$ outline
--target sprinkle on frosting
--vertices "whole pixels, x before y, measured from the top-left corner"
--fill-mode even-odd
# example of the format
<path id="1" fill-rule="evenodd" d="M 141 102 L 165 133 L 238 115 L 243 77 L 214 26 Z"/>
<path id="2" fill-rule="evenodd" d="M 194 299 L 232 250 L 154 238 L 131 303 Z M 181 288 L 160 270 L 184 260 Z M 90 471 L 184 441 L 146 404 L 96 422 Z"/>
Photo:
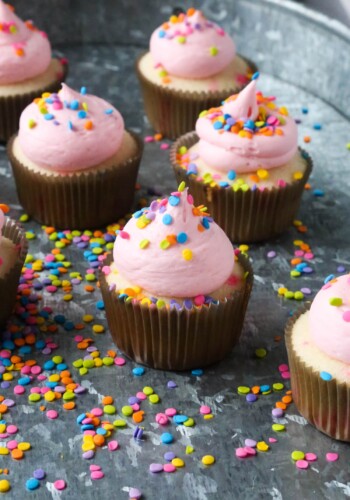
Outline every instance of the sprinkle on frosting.
<path id="1" fill-rule="evenodd" d="M 178 190 L 166 198 L 153 201 L 150 206 L 136 212 L 123 230 L 118 233 L 114 247 L 114 264 L 123 278 L 158 297 L 186 297 L 207 296 L 225 284 L 230 277 L 234 266 L 234 254 L 232 246 L 226 235 L 213 220 L 203 205 L 197 207 L 193 205 L 193 199 L 182 182 Z M 124 233 L 129 234 L 126 239 Z"/>
<path id="2" fill-rule="evenodd" d="M 166 80 L 169 75 L 186 78 L 206 78 L 218 73 L 228 66 L 235 56 L 236 52 L 233 40 L 216 24 L 207 20 L 201 11 L 191 8 L 186 13 L 182 12 L 177 15 L 173 15 L 151 34 L 150 49 L 153 59 L 161 77 Z"/>
<path id="3" fill-rule="evenodd" d="M 350 275 L 344 275 L 336 278 L 332 275 L 326 282 L 314 299 L 311 306 L 309 315 L 310 329 L 312 337 L 316 345 L 324 352 L 333 358 L 348 364 L 350 363 Z"/>
<path id="4" fill-rule="evenodd" d="M 20 82 L 31 78 L 41 74 L 48 68 L 51 60 L 51 49 L 50 44 L 45 33 L 38 30 L 31 21 L 23 22 L 15 15 L 13 7 L 0 0 L 0 84 L 7 84 Z"/>
<path id="5" fill-rule="evenodd" d="M 85 86 L 82 94 L 69 88 L 66 84 L 62 84 L 62 90 L 58 93 L 45 93 L 39 97 L 23 111 L 20 121 L 19 138 L 20 145 L 25 155 L 38 166 L 61 172 L 68 172 L 91 167 L 97 165 L 111 157 L 117 152 L 122 142 L 124 131 L 124 123 L 120 113 L 107 102 L 93 95 L 88 95 Z M 44 143 L 46 148 L 41 148 Z"/>

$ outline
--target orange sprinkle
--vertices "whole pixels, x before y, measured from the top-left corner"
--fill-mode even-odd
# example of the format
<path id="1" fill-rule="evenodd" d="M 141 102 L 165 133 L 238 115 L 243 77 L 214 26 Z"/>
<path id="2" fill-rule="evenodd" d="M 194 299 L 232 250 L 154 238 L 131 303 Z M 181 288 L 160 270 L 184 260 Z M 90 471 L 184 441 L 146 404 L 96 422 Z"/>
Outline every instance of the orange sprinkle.
<path id="1" fill-rule="evenodd" d="M 259 394 L 260 390 L 260 386 L 253 386 L 251 389 L 252 393 L 255 394 Z"/>
<path id="2" fill-rule="evenodd" d="M 113 397 L 109 396 L 105 396 L 102 400 L 102 404 L 105 405 L 109 405 L 113 404 Z"/>
<path id="3" fill-rule="evenodd" d="M 87 120 L 84 125 L 84 128 L 87 130 L 92 130 L 93 126 L 93 124 L 91 120 Z"/>
<path id="4" fill-rule="evenodd" d="M 2 210 L 4 214 L 8 213 L 10 209 L 8 205 L 6 204 L 1 203 L 0 206 L 0 210 Z"/>
<path id="5" fill-rule="evenodd" d="M 93 442 L 98 446 L 103 446 L 105 442 L 105 438 L 101 435 L 99 434 L 97 434 L 93 436 Z"/>
<path id="6" fill-rule="evenodd" d="M 63 408 L 66 410 L 73 410 L 75 407 L 75 402 L 73 401 L 69 402 L 67 402 L 63 404 Z"/>
<path id="7" fill-rule="evenodd" d="M 55 228 L 53 227 L 46 227 L 45 229 L 45 233 L 49 235 L 55 232 Z M 52 252 L 54 255 L 54 250 L 59 250 L 57 249 L 53 249 Z"/>
<path id="8" fill-rule="evenodd" d="M 143 420 L 144 411 L 138 411 L 133 413 L 132 418 L 135 423 L 141 423 Z"/>
<path id="9" fill-rule="evenodd" d="M 308 183 L 306 183 L 304 187 L 305 190 L 310 190 L 311 189 L 311 185 Z"/>
<path id="10" fill-rule="evenodd" d="M 253 174 L 249 176 L 250 180 L 255 183 L 259 183 L 260 179 L 258 176 L 259 175 Z"/>
<path id="11" fill-rule="evenodd" d="M 4 404 L 0 404 L 0 412 L 1 414 L 6 413 L 8 409 L 7 405 Z"/>
<path id="12" fill-rule="evenodd" d="M 23 451 L 17 448 L 13 450 L 12 449 L 11 454 L 12 458 L 16 460 L 21 460 L 24 456 L 24 455 Z"/>
<path id="13" fill-rule="evenodd" d="M 89 292 L 93 292 L 95 290 L 94 286 L 90 285 L 87 285 L 84 287 L 85 291 Z"/>
<path id="14" fill-rule="evenodd" d="M 301 258 L 293 258 L 292 260 L 291 258 L 290 264 L 294 266 L 295 266 L 303 261 L 302 260 Z"/>
<path id="15" fill-rule="evenodd" d="M 279 408 L 283 410 L 286 410 L 287 406 L 286 404 L 280 401 L 278 402 L 276 402 L 276 408 Z"/>
<path id="16" fill-rule="evenodd" d="M 311 141 L 311 137 L 309 136 L 304 136 L 303 140 L 304 140 L 305 143 L 310 143 Z"/>
<path id="17" fill-rule="evenodd" d="M 162 140 L 163 136 L 161 133 L 156 133 L 154 136 L 154 140 L 157 141 L 158 141 Z"/>
<path id="18" fill-rule="evenodd" d="M 46 406 L 43 406 L 43 405 L 39 407 L 40 411 L 42 411 L 42 412 L 46 410 Z"/>
<path id="19" fill-rule="evenodd" d="M 89 347 L 89 346 L 88 342 L 80 342 L 77 344 L 77 348 L 83 350 Z"/>
<path id="20" fill-rule="evenodd" d="M 290 396 L 286 396 L 282 397 L 282 402 L 286 404 L 290 404 L 292 401 L 292 397 Z"/>
<path id="21" fill-rule="evenodd" d="M 114 358 L 116 357 L 117 353 L 113 350 L 108 350 L 107 352 L 107 356 Z"/>
<path id="22" fill-rule="evenodd" d="M 193 8 L 190 8 L 187 10 L 187 14 L 188 16 L 192 16 L 195 12 L 195 8 L 191 7 Z"/>
<path id="23" fill-rule="evenodd" d="M 10 358 L 11 363 L 16 364 L 14 363 L 18 363 L 22 361 L 21 357 L 14 355 Z"/>

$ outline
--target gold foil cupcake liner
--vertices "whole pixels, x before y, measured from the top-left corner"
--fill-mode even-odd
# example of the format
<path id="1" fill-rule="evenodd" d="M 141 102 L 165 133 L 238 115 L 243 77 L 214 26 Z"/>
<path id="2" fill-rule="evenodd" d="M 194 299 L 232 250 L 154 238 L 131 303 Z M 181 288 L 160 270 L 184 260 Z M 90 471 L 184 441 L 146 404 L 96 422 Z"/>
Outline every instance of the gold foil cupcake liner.
<path id="1" fill-rule="evenodd" d="M 219 361 L 227 356 L 239 339 L 253 282 L 253 274 L 251 266 L 246 256 L 238 255 L 238 261 L 242 266 L 247 275 L 241 289 L 234 292 L 232 296 L 217 304 L 211 304 L 207 307 L 178 310 L 174 308 L 169 309 L 129 302 L 120 299 L 114 290 L 110 290 L 105 276 L 101 271 L 100 278 L 100 284 L 110 331 L 114 342 L 120 350 L 135 361 L 157 369 L 172 370 L 185 370 L 203 367 Z M 109 256 L 105 265 L 111 264 L 113 256 Z"/>
<path id="2" fill-rule="evenodd" d="M 101 169 L 96 168 L 65 175 L 55 175 L 51 172 L 45 173 L 33 171 L 17 160 L 12 150 L 15 137 L 11 138 L 8 144 L 7 151 L 15 179 L 19 201 L 28 214 L 40 223 L 62 229 L 84 229 L 101 227 L 116 221 L 130 211 L 133 202 L 138 171 L 143 149 L 143 143 L 137 135 L 129 131 L 137 144 L 137 151 L 135 155 L 121 164 Z"/>
<path id="3" fill-rule="evenodd" d="M 2 277 L 0 277 L 0 327 L 3 326 L 13 310 L 15 304 L 17 293 L 17 289 L 21 272 L 28 250 L 28 244 L 24 232 L 16 222 L 6 217 L 5 219 L 5 223 L 2 229 L 2 236 L 7 238 L 13 242 L 16 245 L 18 254 L 15 262 L 11 269 Z"/>
<path id="4" fill-rule="evenodd" d="M 224 91 L 200 91 L 186 91 L 171 89 L 161 85 L 156 84 L 147 79 L 139 69 L 139 61 L 146 54 L 142 53 L 138 58 L 135 65 L 136 71 L 140 84 L 143 97 L 145 112 L 150 123 L 154 130 L 171 139 L 175 139 L 179 136 L 195 129 L 195 124 L 200 112 L 207 109 L 221 105 L 221 102 L 229 96 L 241 90 L 246 85 L 237 85 Z M 253 74 L 258 71 L 256 65 L 244 57 L 240 56 L 249 66 Z"/>
<path id="5" fill-rule="evenodd" d="M 296 322 L 300 316 L 308 311 L 310 304 L 303 307 L 292 317 L 288 320 L 285 330 L 285 340 L 288 354 L 289 366 L 291 377 L 291 384 L 294 401 L 301 415 L 308 420 L 308 422 L 327 435 L 335 439 L 345 441 L 350 441 L 350 387 L 348 384 L 339 382 L 334 378 L 329 381 L 323 380 L 320 376 L 320 371 L 315 369 L 304 362 L 295 350 L 292 343 L 293 329 Z"/>
<path id="6" fill-rule="evenodd" d="M 188 176 L 186 170 L 177 164 L 176 156 L 181 146 L 192 147 L 199 139 L 194 131 L 179 138 L 171 147 L 170 158 L 178 184 L 185 180 L 191 193 L 198 204 L 204 204 L 215 221 L 225 232 L 231 241 L 238 243 L 249 243 L 262 241 L 270 239 L 282 233 L 292 224 L 299 207 L 304 188 L 313 166 L 312 159 L 305 151 L 300 150 L 308 164 L 302 178 L 287 184 L 283 187 L 274 187 L 262 191 L 249 189 L 245 191 L 239 190 L 235 191 L 229 187 L 225 188 L 218 186 L 212 187 L 202 181 L 198 181 L 194 175 Z"/>
<path id="7" fill-rule="evenodd" d="M 62 64 L 63 74 L 49 85 L 39 88 L 34 91 L 28 92 L 21 94 L 16 94 L 8 96 L 0 97 L 0 142 L 4 142 L 8 141 L 10 137 L 18 131 L 20 117 L 22 112 L 28 105 L 32 103 L 34 99 L 40 96 L 45 92 L 55 93 L 59 91 L 61 87 L 61 83 L 64 82 L 68 72 L 68 64 Z"/>

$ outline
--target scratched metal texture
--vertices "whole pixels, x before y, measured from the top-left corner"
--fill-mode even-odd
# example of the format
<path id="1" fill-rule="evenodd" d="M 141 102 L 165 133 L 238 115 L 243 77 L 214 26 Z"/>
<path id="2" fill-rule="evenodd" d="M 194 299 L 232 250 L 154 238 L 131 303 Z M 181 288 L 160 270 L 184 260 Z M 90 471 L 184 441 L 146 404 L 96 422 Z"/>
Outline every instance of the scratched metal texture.
<path id="1" fill-rule="evenodd" d="M 77 410 L 64 413 L 59 402 L 52 405 L 61 414 L 56 421 L 49 421 L 37 406 L 27 404 L 27 395 L 14 397 L 12 388 L 0 391 L 5 397 L 15 398 L 16 404 L 4 417 L 19 427 L 18 440 L 31 441 L 32 448 L 20 464 L 2 456 L 0 466 L 9 468 L 12 489 L 7 498 L 59 499 L 127 499 L 129 487 L 139 487 L 145 499 L 289 499 L 297 496 L 304 499 L 340 499 L 350 496 L 349 446 L 332 440 L 313 429 L 291 405 L 281 422 L 286 424 L 286 432 L 276 435 L 271 429 L 271 411 L 280 394 L 262 395 L 256 403 L 249 404 L 236 392 L 239 385 L 262 385 L 281 381 L 277 365 L 287 361 L 284 342 L 275 342 L 275 336 L 282 336 L 286 320 L 299 304 L 278 298 L 276 291 L 281 284 L 295 291 L 305 286 L 317 291 L 325 277 L 343 264 L 350 272 L 350 234 L 348 227 L 350 174 L 350 157 L 345 145 L 350 141 L 350 88 L 346 77 L 350 70 L 350 36 L 346 29 L 291 3 L 279 1 L 210 0 L 194 3 L 234 34 L 240 52 L 256 61 L 262 70 L 259 86 L 264 92 L 278 96 L 280 103 L 287 105 L 292 115 L 300 120 L 300 143 L 306 134 L 313 138 L 306 148 L 313 157 L 315 167 L 311 180 L 312 190 L 304 193 L 299 218 L 310 228 L 305 236 L 292 228 L 279 238 L 264 244 L 251 246 L 249 252 L 255 272 L 255 283 L 241 341 L 229 358 L 205 371 L 203 377 L 147 369 L 140 378 L 132 376 L 133 361 L 122 367 L 105 367 L 92 370 L 84 378 L 71 371 L 88 391 L 77 398 Z M 19 13 L 33 19 L 49 32 L 53 45 L 70 59 L 69 85 L 78 88 L 85 84 L 89 91 L 110 100 L 122 113 L 128 127 L 142 135 L 152 133 L 143 114 L 141 97 L 133 69 L 134 59 L 146 45 L 150 33 L 171 11 L 170 4 L 158 1 L 138 2 L 39 0 L 30 3 L 19 0 L 15 4 Z M 98 405 L 105 394 L 113 395 L 118 412 L 130 397 L 147 385 L 152 386 L 162 399 L 158 406 L 143 402 L 145 438 L 141 443 L 132 439 L 133 423 L 114 434 L 121 447 L 114 453 L 99 449 L 91 462 L 102 466 L 106 478 L 93 482 L 89 476 L 89 463 L 81 458 L 81 435 L 75 420 L 78 415 Z M 176 187 L 166 151 L 161 151 L 158 144 L 147 144 L 140 169 L 141 197 L 152 191 L 167 193 Z M 74 301 L 65 303 L 60 292 L 52 296 L 44 291 L 41 306 L 48 305 L 71 321 L 80 322 L 83 314 L 93 313 L 97 322 L 107 326 L 104 313 L 95 309 L 100 293 L 85 294 L 82 285 L 74 287 Z M 293 240 L 301 238 L 310 244 L 316 257 L 313 262 L 314 273 L 298 279 L 291 279 L 289 262 L 294 252 Z M 0 147 L 0 200 L 11 204 L 13 217 L 21 214 L 4 148 Z M 279 440 L 266 452 L 242 462 L 235 457 L 235 448 L 241 446 L 246 438 L 265 440 L 273 436 Z M 155 424 L 155 413 L 172 406 L 197 421 L 194 428 L 171 425 L 164 429 Z M 163 454 L 170 449 L 185 460 L 186 466 L 174 474 L 151 475 L 148 471 L 149 463 L 164 462 Z M 60 344 L 57 351 L 69 365 L 83 354 L 75 348 L 74 335 L 61 329 L 51 337 Z M 34 230 L 38 238 L 30 242 L 30 253 L 42 259 L 53 247 L 37 223 L 29 222 L 24 228 Z M 315 452 L 319 458 L 308 471 L 297 471 L 289 455 L 296 449 Z M 36 492 L 26 492 L 25 482 L 39 466 L 45 469 L 48 476 Z M 77 269 L 83 273 L 88 267 L 81 250 L 72 246 L 62 251 Z M 113 346 L 108 332 L 94 338 L 102 356 Z M 211 405 L 214 420 L 206 421 L 198 414 L 201 403 Z M 54 491 L 51 483 L 58 478 L 66 479 L 68 488 L 60 494 Z M 161 445 L 160 436 L 165 430 L 174 433 L 175 443 L 169 446 Z M 216 464 L 206 469 L 201 464 L 201 456 L 212 453 L 216 458 Z M 339 452 L 339 461 L 331 464 L 325 461 L 327 451 Z M 269 354 L 263 359 L 255 359 L 254 352 L 257 347 L 265 347 Z M 49 357 L 35 351 L 32 355 L 41 364 Z M 322 198 L 312 195 L 315 188 L 326 191 Z M 277 256 L 272 260 L 267 258 L 268 250 L 276 250 Z M 176 381 L 177 389 L 167 389 L 168 380 Z M 190 455 L 184 454 L 187 444 L 196 450 Z M 314 123 L 322 123 L 322 131 L 313 130 Z M 301 107 L 309 107 L 309 114 L 302 114 Z M 88 326 L 83 335 L 93 335 Z"/>

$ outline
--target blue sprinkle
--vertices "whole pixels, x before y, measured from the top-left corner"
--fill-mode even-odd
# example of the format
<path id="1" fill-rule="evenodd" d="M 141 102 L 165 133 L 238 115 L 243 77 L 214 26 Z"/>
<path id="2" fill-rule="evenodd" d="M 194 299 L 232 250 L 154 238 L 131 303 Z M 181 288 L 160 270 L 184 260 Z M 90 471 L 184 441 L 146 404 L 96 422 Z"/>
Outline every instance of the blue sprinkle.
<path id="1" fill-rule="evenodd" d="M 182 232 L 177 235 L 177 242 L 181 244 L 185 243 L 186 242 L 188 238 L 186 233 Z"/>
<path id="2" fill-rule="evenodd" d="M 84 413 L 80 414 L 76 419 L 77 423 L 80 425 L 85 418 L 86 418 L 86 414 Z"/>
<path id="3" fill-rule="evenodd" d="M 70 108 L 73 110 L 75 110 L 79 109 L 79 101 L 77 100 L 72 100 L 70 104 Z"/>
<path id="4" fill-rule="evenodd" d="M 209 229 L 210 228 L 210 224 L 208 218 L 204 217 L 202 219 L 202 224 L 205 229 Z"/>
<path id="5" fill-rule="evenodd" d="M 159 30 L 158 35 L 160 38 L 164 38 L 166 36 L 166 32 L 163 30 Z"/>
<path id="6" fill-rule="evenodd" d="M 53 318 L 56 323 L 60 324 L 64 324 L 66 320 L 65 316 L 60 314 L 58 314 L 53 317 L 55 318 Z"/>
<path id="7" fill-rule="evenodd" d="M 191 299 L 185 299 L 184 301 L 184 305 L 186 309 L 191 310 L 193 307 L 193 303 Z"/>
<path id="8" fill-rule="evenodd" d="M 49 360 L 45 362 L 43 366 L 44 370 L 52 370 L 54 369 L 56 365 L 55 364 L 52 360 Z"/>
<path id="9" fill-rule="evenodd" d="M 133 217 L 137 219 L 143 215 L 143 214 L 142 210 L 140 210 L 136 212 L 133 214 Z"/>
<path id="10" fill-rule="evenodd" d="M 260 392 L 262 393 L 270 391 L 270 385 L 266 384 L 267 385 L 261 385 L 260 388 Z"/>
<path id="11" fill-rule="evenodd" d="M 180 202 L 180 198 L 177 196 L 170 196 L 168 201 L 171 206 L 177 206 Z"/>
<path id="12" fill-rule="evenodd" d="M 185 415 L 176 415 L 173 417 L 173 421 L 177 424 L 182 424 L 187 421 L 189 417 Z"/>
<path id="13" fill-rule="evenodd" d="M 22 346 L 18 351 L 20 355 L 30 354 L 32 352 L 32 348 L 29 346 Z"/>
<path id="14" fill-rule="evenodd" d="M 322 380 L 327 381 L 333 380 L 331 379 L 333 378 L 331 374 L 325 371 L 321 371 L 323 372 L 320 372 L 320 376 Z"/>
<path id="15" fill-rule="evenodd" d="M 107 430 L 103 428 L 99 427 L 96 431 L 97 434 L 101 435 L 105 435 L 107 434 Z"/>
<path id="16" fill-rule="evenodd" d="M 228 182 L 224 181 L 220 181 L 219 184 L 220 187 L 225 188 L 230 186 Z"/>
<path id="17" fill-rule="evenodd" d="M 256 72 L 252 75 L 251 80 L 257 80 L 259 78 L 260 74 L 259 72 Z"/>
<path id="18" fill-rule="evenodd" d="M 101 310 L 105 310 L 103 309 L 105 308 L 103 300 L 100 300 L 96 302 L 96 305 L 97 309 Z"/>
<path id="19" fill-rule="evenodd" d="M 224 127 L 224 129 L 225 131 L 229 131 L 231 127 L 229 124 L 226 124 Z"/>
<path id="20" fill-rule="evenodd" d="M 169 444 L 173 442 L 174 440 L 174 438 L 172 434 L 168 433 L 163 433 L 161 436 L 161 440 L 163 444 Z"/>
<path id="21" fill-rule="evenodd" d="M 82 119 L 86 118 L 87 114 L 85 110 L 79 110 L 77 114 L 78 118 Z"/>
<path id="22" fill-rule="evenodd" d="M 308 114 L 309 110 L 307 107 L 302 107 L 301 110 L 303 114 Z"/>
<path id="23" fill-rule="evenodd" d="M 80 92 L 82 95 L 86 95 L 87 91 L 86 87 L 84 86 L 82 87 L 81 88 Z"/>
<path id="24" fill-rule="evenodd" d="M 320 189 L 314 189 L 313 192 L 314 196 L 319 197 L 323 197 L 324 195 L 324 191 Z"/>
<path id="25" fill-rule="evenodd" d="M 214 121 L 213 127 L 214 125 L 214 129 L 218 130 L 223 128 L 223 123 L 220 121 L 216 121 L 215 123 Z"/>
<path id="26" fill-rule="evenodd" d="M 257 400 L 257 396 L 254 394 L 247 394 L 246 397 L 246 401 L 249 403 L 255 402 Z"/>
<path id="27" fill-rule="evenodd" d="M 36 489 L 39 488 L 40 484 L 39 480 L 35 478 L 31 478 L 26 481 L 26 488 L 31 491 Z"/>
<path id="28" fill-rule="evenodd" d="M 227 175 L 228 179 L 232 181 L 233 180 L 236 178 L 236 172 L 232 170 L 230 170 Z"/>
<path id="29" fill-rule="evenodd" d="M 68 321 L 64 324 L 64 328 L 66 331 L 70 331 L 74 329 L 75 327 L 74 323 L 72 321 Z"/>
<path id="30" fill-rule="evenodd" d="M 68 121 L 68 126 L 69 130 L 71 130 L 72 132 L 73 128 L 73 123 L 70 121 Z"/>
<path id="31" fill-rule="evenodd" d="M 163 224 L 168 225 L 170 225 L 173 221 L 173 219 L 171 215 L 169 214 L 165 214 L 162 219 Z"/>
<path id="32" fill-rule="evenodd" d="M 111 108 L 105 110 L 105 114 L 109 115 L 113 113 L 113 109 Z"/>
<path id="33" fill-rule="evenodd" d="M 244 128 L 249 128 L 247 129 L 253 130 L 255 129 L 255 125 L 254 121 L 250 120 L 247 120 L 244 124 Z"/>
<path id="34" fill-rule="evenodd" d="M 18 384 L 24 386 L 30 384 L 31 380 L 29 377 L 22 377 L 18 379 Z"/>
<path id="35" fill-rule="evenodd" d="M 318 123 L 315 123 L 313 126 L 314 129 L 317 130 L 321 130 L 322 128 L 322 124 Z"/>
<path id="36" fill-rule="evenodd" d="M 66 363 L 59 363 L 56 367 L 57 370 L 59 371 L 63 371 L 67 369 L 68 367 Z"/>
<path id="37" fill-rule="evenodd" d="M 330 281 L 334 279 L 336 277 L 332 274 L 331 274 L 327 276 L 324 281 L 324 284 L 326 284 Z"/>
<path id="38" fill-rule="evenodd" d="M 145 369 L 142 367 L 134 367 L 132 371 L 133 375 L 137 376 L 141 376 L 145 373 Z"/>
<path id="39" fill-rule="evenodd" d="M 44 115 L 45 120 L 53 120 L 55 118 L 53 114 L 47 113 Z"/>
<path id="40" fill-rule="evenodd" d="M 195 369 L 191 371 L 191 374 L 195 376 L 202 376 L 204 372 L 203 373 L 203 369 Z"/>

